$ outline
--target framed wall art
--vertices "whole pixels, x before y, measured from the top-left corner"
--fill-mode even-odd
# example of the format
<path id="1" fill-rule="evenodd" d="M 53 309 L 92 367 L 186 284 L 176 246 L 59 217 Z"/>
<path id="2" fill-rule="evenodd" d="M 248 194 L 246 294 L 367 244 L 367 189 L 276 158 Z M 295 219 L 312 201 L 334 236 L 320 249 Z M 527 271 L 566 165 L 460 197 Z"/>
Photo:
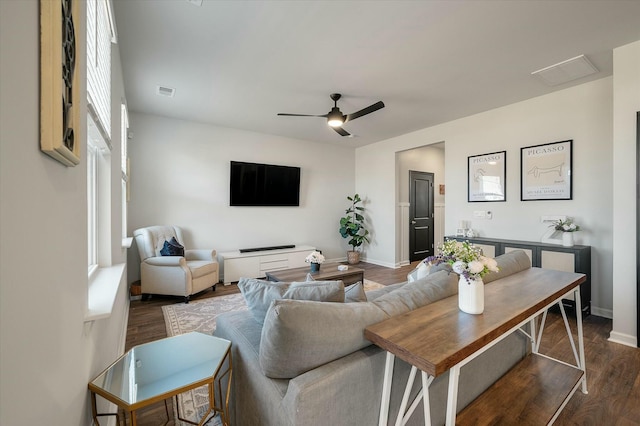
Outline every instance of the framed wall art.
<path id="1" fill-rule="evenodd" d="M 521 148 L 521 201 L 542 200 L 572 200 L 572 139 L 558 142 L 525 147 Z"/>
<path id="2" fill-rule="evenodd" d="M 40 0 L 40 132 L 40 150 L 67 166 L 76 166 L 80 161 L 80 75 L 79 70 L 82 62 L 77 54 L 77 43 L 74 18 L 78 16 L 77 0 Z"/>
<path id="3" fill-rule="evenodd" d="M 468 202 L 485 202 L 506 201 L 506 151 L 492 153 L 468 157 Z"/>

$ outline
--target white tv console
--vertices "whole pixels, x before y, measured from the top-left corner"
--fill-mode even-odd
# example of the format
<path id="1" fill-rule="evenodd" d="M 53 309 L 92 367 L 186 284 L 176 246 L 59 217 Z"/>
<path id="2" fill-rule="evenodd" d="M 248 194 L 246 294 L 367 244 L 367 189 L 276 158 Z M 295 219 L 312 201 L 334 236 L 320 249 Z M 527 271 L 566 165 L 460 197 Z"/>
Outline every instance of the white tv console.
<path id="1" fill-rule="evenodd" d="M 301 245 L 293 248 L 245 252 L 235 251 L 219 253 L 222 258 L 224 263 L 223 270 L 224 284 L 228 285 L 233 282 L 237 282 L 241 277 L 252 278 L 266 277 L 266 272 L 301 267 L 306 265 L 305 260 L 306 256 L 316 249 L 311 246 Z"/>

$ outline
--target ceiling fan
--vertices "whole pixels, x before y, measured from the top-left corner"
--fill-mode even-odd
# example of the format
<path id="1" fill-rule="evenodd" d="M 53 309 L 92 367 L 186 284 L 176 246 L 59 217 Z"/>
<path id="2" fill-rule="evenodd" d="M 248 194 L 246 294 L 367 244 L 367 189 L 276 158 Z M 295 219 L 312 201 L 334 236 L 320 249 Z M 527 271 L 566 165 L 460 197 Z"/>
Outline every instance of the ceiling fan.
<path id="1" fill-rule="evenodd" d="M 381 109 L 385 106 L 383 102 L 379 101 L 361 110 L 350 114 L 344 115 L 337 106 L 337 101 L 343 96 L 338 93 L 330 94 L 331 99 L 334 101 L 334 106 L 328 114 L 320 115 L 294 114 L 286 113 L 278 113 L 277 116 L 319 117 L 327 118 L 327 124 L 335 130 L 339 134 L 342 136 L 350 136 L 352 135 L 342 128 L 342 125 L 348 122 Z"/>

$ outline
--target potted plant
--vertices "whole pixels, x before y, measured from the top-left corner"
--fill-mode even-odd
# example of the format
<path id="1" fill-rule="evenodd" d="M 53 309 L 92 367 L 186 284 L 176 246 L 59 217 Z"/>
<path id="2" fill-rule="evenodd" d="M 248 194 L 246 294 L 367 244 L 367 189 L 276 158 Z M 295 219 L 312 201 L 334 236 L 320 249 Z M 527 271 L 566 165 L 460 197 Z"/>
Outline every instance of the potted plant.
<path id="1" fill-rule="evenodd" d="M 565 220 L 559 219 L 549 226 L 554 228 L 557 231 L 561 231 L 562 233 L 563 246 L 570 247 L 574 245 L 573 231 L 574 232 L 580 231 L 580 226 L 575 224 L 572 218 L 566 218 Z"/>
<path id="2" fill-rule="evenodd" d="M 364 207 L 358 205 L 363 201 L 357 193 L 353 196 L 346 196 L 351 203 L 350 207 L 345 210 L 346 215 L 340 219 L 340 227 L 339 231 L 342 237 L 348 239 L 348 243 L 353 249 L 347 252 L 348 264 L 357 264 L 360 260 L 360 252 L 356 249 L 362 246 L 364 242 L 369 243 L 369 232 L 364 225 L 365 219 L 363 215 Z"/>

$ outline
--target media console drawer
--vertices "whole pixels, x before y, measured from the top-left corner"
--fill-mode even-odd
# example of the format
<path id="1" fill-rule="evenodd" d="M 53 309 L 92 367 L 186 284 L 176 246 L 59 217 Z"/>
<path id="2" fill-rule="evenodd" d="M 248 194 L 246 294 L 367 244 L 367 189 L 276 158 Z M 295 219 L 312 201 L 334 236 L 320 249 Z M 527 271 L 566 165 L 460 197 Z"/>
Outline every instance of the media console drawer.
<path id="1" fill-rule="evenodd" d="M 239 281 L 240 277 L 253 278 L 258 278 L 265 277 L 267 272 L 293 268 L 302 267 L 306 265 L 304 260 L 309 253 L 315 250 L 315 247 L 305 245 L 287 249 L 256 251 L 241 253 L 237 251 L 218 253 L 223 259 L 223 280 L 225 285 Z"/>

